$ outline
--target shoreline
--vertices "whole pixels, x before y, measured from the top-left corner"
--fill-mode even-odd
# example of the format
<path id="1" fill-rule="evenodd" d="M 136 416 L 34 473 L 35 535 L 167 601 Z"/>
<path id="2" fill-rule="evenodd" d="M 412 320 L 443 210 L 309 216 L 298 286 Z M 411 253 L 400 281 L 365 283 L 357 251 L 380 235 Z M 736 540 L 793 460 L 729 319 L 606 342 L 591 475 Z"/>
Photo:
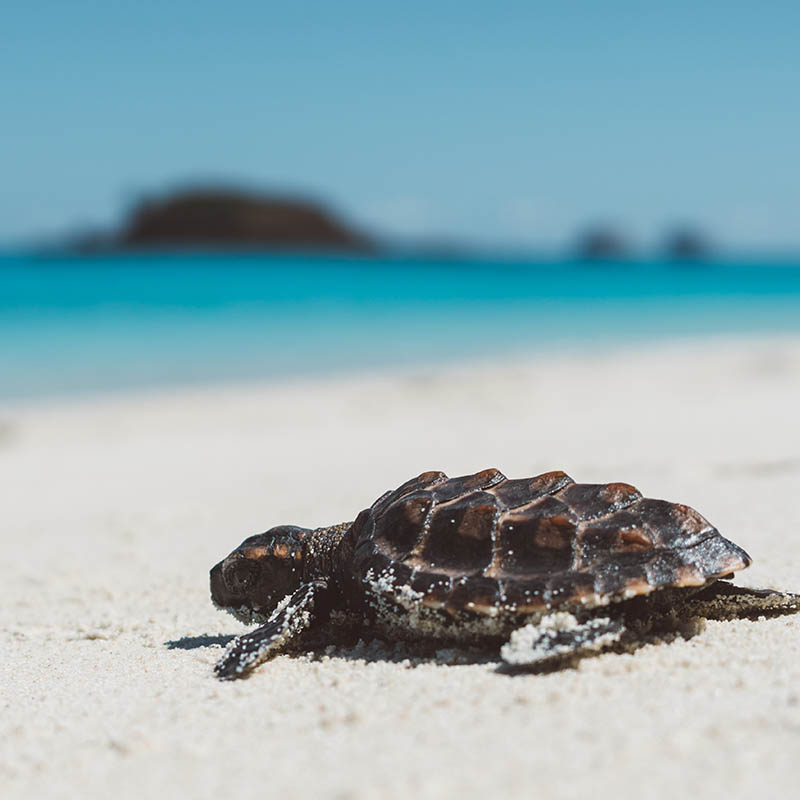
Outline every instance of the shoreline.
<path id="1" fill-rule="evenodd" d="M 795 499 L 800 481 L 800 336 L 761 336 L 636 345 L 568 355 L 563 353 L 380 372 L 109 395 L 0 405 L 0 482 L 11 490 L 4 504 L 3 546 L 7 564 L 0 627 L 7 668 L 0 679 L 4 709 L 0 722 L 0 773 L 9 797 L 175 797 L 263 796 L 472 798 L 529 796 L 618 798 L 621 792 L 670 799 L 691 789 L 708 797 L 747 798 L 764 789 L 789 795 L 800 780 L 800 617 L 711 623 L 696 637 L 645 647 L 631 655 L 606 654 L 548 675 L 503 676 L 490 658 L 422 660 L 380 641 L 275 658 L 247 680 L 224 685 L 213 680 L 210 669 L 227 637 L 244 630 L 236 620 L 213 609 L 208 596 L 208 568 L 249 534 L 286 522 L 316 527 L 352 518 L 382 492 L 425 470 L 441 469 L 453 476 L 495 465 L 511 478 L 562 468 L 578 481 L 629 481 L 649 496 L 686 502 L 752 555 L 756 563 L 736 577 L 744 585 L 800 590 L 800 506 Z"/>
<path id="2" fill-rule="evenodd" d="M 716 332 L 640 336 L 634 341 L 622 335 L 590 341 L 564 339 L 541 347 L 522 345 L 499 356 L 481 353 L 410 363 L 332 365 L 327 368 L 311 368 L 248 377 L 237 375 L 215 379 L 206 378 L 145 381 L 128 385 L 108 385 L 41 392 L 0 394 L 0 413 L 31 408 L 54 408 L 120 402 L 135 398 L 142 400 L 216 394 L 266 392 L 300 387 L 329 386 L 398 378 L 413 380 L 433 378 L 440 374 L 461 374 L 477 370 L 501 373 L 532 365 L 577 364 L 599 358 L 633 358 L 652 359 L 662 352 L 694 354 L 700 349 L 727 354 L 740 347 L 791 348 L 800 338 L 800 332 Z"/>

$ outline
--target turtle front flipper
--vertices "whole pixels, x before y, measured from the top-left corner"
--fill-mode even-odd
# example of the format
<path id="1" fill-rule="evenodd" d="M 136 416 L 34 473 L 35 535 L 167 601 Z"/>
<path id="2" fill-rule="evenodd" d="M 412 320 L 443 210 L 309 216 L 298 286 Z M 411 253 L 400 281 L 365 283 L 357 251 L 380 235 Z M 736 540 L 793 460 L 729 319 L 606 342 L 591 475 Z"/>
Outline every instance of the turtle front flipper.
<path id="1" fill-rule="evenodd" d="M 314 619 L 314 609 L 321 596 L 327 589 L 327 583 L 321 579 L 301 585 L 292 595 L 287 596 L 278 606 L 265 624 L 255 630 L 236 637 L 227 647 L 214 668 L 216 676 L 222 680 L 230 680 L 246 676 L 250 671 L 280 651 L 284 645 L 309 627 Z"/>
<path id="2" fill-rule="evenodd" d="M 536 623 L 529 624 L 513 632 L 509 640 L 501 649 L 501 656 L 507 668 L 515 669 L 545 668 L 551 665 L 556 666 L 569 657 L 582 656 L 599 651 L 619 641 L 625 629 L 624 624 L 619 620 L 606 617 L 597 617 L 581 622 L 572 614 L 565 612 L 553 612 Z"/>

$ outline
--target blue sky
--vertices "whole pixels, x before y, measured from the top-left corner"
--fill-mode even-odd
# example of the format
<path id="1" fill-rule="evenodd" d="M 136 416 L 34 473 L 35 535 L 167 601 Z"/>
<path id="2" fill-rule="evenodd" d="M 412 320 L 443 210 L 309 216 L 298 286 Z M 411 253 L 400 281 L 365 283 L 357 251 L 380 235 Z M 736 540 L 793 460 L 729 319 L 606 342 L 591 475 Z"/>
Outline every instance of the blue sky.
<path id="1" fill-rule="evenodd" d="M 732 248 L 800 249 L 800 46 L 800 3 L 572 2 L 331 2 L 43 2 L 31 1 L 4 8 L 0 52 L 0 182 L 0 242 L 113 222 L 139 195 L 191 180 L 215 180 L 308 193 L 322 198 L 357 222 L 392 235 L 463 239 L 477 243 L 548 247 L 566 244 L 581 225 L 599 220 L 618 224 L 643 243 L 653 242 L 668 225 L 689 219 Z"/>

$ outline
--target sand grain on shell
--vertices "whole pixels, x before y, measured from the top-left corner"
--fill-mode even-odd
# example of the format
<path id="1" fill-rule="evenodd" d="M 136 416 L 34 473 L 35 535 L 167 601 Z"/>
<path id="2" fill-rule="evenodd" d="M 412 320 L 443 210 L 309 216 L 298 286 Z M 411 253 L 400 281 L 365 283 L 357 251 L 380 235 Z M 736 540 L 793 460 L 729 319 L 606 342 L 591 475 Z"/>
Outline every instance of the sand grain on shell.
<path id="1" fill-rule="evenodd" d="M 438 663 L 377 642 L 273 660 L 244 682 L 218 683 L 211 667 L 239 623 L 210 606 L 207 569 L 247 535 L 284 522 L 316 526 L 350 519 L 385 490 L 424 470 L 442 469 L 453 476 L 495 465 L 514 478 L 562 468 L 580 481 L 630 481 L 646 494 L 691 504 L 756 558 L 743 583 L 800 589 L 800 424 L 800 341 L 762 340 L 677 344 L 626 352 L 336 380 L 316 380 L 0 408 L 4 429 L 0 465 L 3 500 L 2 546 L 0 776 L 4 798 L 161 797 L 485 798 L 490 797 L 638 798 L 794 796 L 800 777 L 800 617 L 709 623 L 701 636 L 622 655 L 602 655 L 563 673 L 512 677 L 495 673 L 493 662 L 443 651 Z"/>

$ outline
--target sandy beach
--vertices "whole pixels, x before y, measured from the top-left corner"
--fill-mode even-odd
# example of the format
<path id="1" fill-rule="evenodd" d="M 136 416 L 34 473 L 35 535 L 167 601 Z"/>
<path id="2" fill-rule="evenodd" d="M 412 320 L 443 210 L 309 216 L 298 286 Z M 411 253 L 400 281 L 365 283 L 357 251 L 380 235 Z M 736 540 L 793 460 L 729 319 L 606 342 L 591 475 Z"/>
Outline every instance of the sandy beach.
<path id="1" fill-rule="evenodd" d="M 384 491 L 425 470 L 440 469 L 454 476 L 494 465 L 513 478 L 562 468 L 578 481 L 630 481 L 647 495 L 691 504 L 755 558 L 739 583 L 800 591 L 800 338 L 702 340 L 403 372 L 0 405 L 0 482 L 3 488 L 0 716 L 0 781 L 3 798 L 390 798 L 637 798 L 794 796 L 800 777 L 800 616 L 710 623 L 701 635 L 624 654 L 605 654 L 559 673 L 516 676 L 498 674 L 494 658 L 446 652 L 437 660 L 408 657 L 400 646 L 368 639 L 357 645 L 275 658 L 243 682 L 218 683 L 210 671 L 225 641 L 244 627 L 209 603 L 208 569 L 246 536 L 284 522 L 314 526 L 350 520 Z"/>

